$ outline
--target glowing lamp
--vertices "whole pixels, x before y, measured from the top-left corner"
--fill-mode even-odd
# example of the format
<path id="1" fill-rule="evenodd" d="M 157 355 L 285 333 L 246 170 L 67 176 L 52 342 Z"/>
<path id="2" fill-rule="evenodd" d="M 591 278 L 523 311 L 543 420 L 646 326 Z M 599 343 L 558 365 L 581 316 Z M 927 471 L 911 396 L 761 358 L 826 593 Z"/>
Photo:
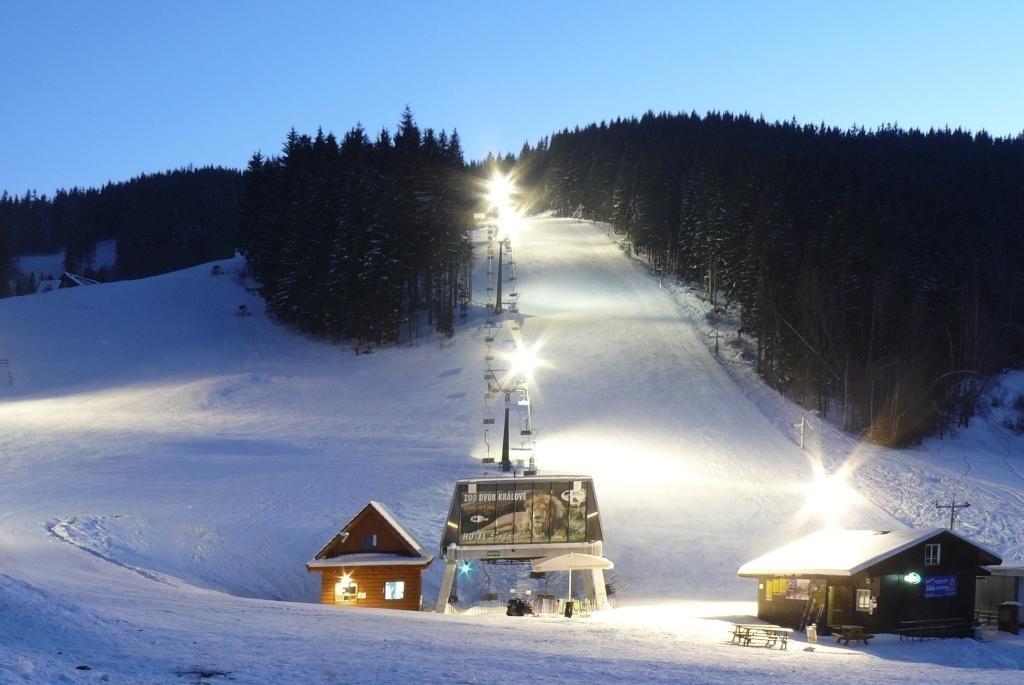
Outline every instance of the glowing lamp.
<path id="1" fill-rule="evenodd" d="M 459 566 L 459 571 L 460 575 L 468 575 L 472 570 L 472 564 L 468 561 L 463 561 Z"/>
<path id="2" fill-rule="evenodd" d="M 488 194 L 488 200 L 493 207 L 503 208 L 508 206 L 513 192 L 513 187 L 510 179 L 506 176 L 496 173 L 491 177 Z"/>
<path id="3" fill-rule="evenodd" d="M 906 574 L 903 578 L 904 582 L 913 585 L 918 585 L 921 581 L 921 575 L 916 572 L 911 572 Z"/>

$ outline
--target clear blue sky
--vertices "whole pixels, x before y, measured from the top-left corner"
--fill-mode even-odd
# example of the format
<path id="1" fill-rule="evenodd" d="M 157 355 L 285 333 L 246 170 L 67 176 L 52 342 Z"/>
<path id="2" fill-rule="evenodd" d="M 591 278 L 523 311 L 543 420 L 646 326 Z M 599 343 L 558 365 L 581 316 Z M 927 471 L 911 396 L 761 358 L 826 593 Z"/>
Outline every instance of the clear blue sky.
<path id="1" fill-rule="evenodd" d="M 372 132 L 394 124 L 408 102 L 422 127 L 458 128 L 468 157 L 483 157 L 488 150 L 513 150 L 558 128 L 647 111 L 726 110 L 839 125 L 957 126 L 1006 136 L 1024 131 L 1024 2 L 989 3 L 921 1 L 794 2 L 576 1 L 297 2 L 166 1 L 86 2 L 33 0 L 3 4 L 0 16 L 0 190 L 52 192 L 56 187 L 86 186 L 192 163 L 243 167 L 252 151 L 277 152 L 289 127 L 311 132 L 319 125 L 340 134 L 359 120 Z"/>

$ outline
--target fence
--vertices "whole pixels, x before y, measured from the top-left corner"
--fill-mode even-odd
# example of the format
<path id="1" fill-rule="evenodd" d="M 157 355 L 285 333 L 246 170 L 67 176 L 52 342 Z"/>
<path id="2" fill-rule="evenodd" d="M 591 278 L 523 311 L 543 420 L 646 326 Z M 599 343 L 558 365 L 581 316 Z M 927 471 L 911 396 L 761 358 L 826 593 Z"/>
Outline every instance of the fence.
<path id="1" fill-rule="evenodd" d="M 534 597 L 526 596 L 522 597 L 532 608 L 534 615 L 547 616 L 564 616 L 566 598 L 549 595 L 540 595 Z M 507 606 L 506 602 L 495 600 L 482 602 L 466 607 L 461 607 L 454 605 L 449 605 L 449 613 L 464 616 L 506 616 Z M 597 610 L 596 603 L 589 599 L 574 598 L 573 603 L 573 617 L 588 616 Z M 614 608 L 614 600 L 609 598 L 610 603 Z"/>

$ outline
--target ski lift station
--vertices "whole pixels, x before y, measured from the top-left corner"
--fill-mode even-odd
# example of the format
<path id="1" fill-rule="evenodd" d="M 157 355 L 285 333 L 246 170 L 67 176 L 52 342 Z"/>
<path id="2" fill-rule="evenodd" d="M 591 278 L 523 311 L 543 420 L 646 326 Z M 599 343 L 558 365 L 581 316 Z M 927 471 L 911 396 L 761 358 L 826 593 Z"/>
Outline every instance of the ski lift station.
<path id="1" fill-rule="evenodd" d="M 603 570 L 611 567 L 611 562 L 603 558 L 603 537 L 600 514 L 593 481 L 589 476 L 528 476 L 516 478 L 482 478 L 457 481 L 441 541 L 441 553 L 445 566 L 435 610 L 440 613 L 447 611 L 459 561 L 478 560 L 484 563 L 533 563 L 534 569 L 565 570 L 582 572 L 585 594 L 597 608 L 607 608 L 608 602 Z"/>

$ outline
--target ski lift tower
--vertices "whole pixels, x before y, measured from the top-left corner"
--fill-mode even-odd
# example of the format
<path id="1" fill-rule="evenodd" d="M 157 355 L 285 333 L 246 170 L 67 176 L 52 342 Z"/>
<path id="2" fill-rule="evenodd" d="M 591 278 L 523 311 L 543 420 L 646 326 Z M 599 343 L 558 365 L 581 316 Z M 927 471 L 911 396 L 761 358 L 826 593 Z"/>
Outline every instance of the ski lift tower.
<path id="1" fill-rule="evenodd" d="M 573 554 L 603 558 L 603 534 L 600 514 L 592 477 L 583 475 L 562 475 L 558 476 L 500 477 L 460 480 L 456 482 L 440 545 L 445 567 L 435 608 L 436 613 L 446 613 L 459 564 L 476 560 L 482 563 L 526 563 Z M 603 569 L 609 565 L 582 570 L 586 596 L 600 609 L 609 608 Z"/>
<path id="2" fill-rule="evenodd" d="M 502 471 L 509 472 L 513 466 L 510 457 L 510 412 L 512 401 L 511 393 L 516 393 L 522 397 L 528 397 L 528 390 L 523 379 L 518 376 L 513 376 L 505 383 L 499 380 L 495 371 L 489 368 L 489 389 L 492 387 L 504 396 L 504 415 L 501 459 L 500 463 Z"/>
<path id="3" fill-rule="evenodd" d="M 489 205 L 497 210 L 497 223 L 499 247 L 498 254 L 496 293 L 494 314 L 502 314 L 502 272 L 504 237 L 503 233 L 511 211 L 511 197 L 514 191 L 514 186 L 509 178 L 500 174 L 495 174 L 491 179 L 488 194 Z"/>

